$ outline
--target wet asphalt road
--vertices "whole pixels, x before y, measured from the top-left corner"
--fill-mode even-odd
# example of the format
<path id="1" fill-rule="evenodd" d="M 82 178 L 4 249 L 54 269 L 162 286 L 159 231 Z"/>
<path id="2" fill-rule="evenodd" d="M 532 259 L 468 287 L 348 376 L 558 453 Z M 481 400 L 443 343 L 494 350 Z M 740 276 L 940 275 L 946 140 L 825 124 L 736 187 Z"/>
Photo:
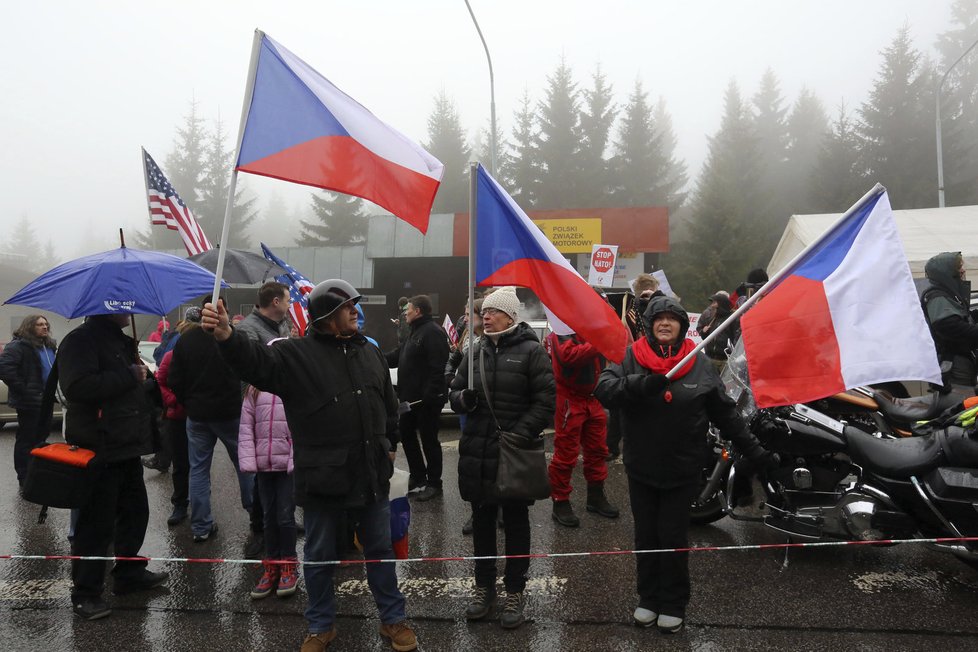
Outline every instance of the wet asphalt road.
<path id="1" fill-rule="evenodd" d="M 750 649 L 975 650 L 978 643 L 978 573 L 948 555 L 918 546 L 848 548 L 781 551 L 695 552 L 691 559 L 693 590 L 686 631 L 671 637 L 630 625 L 634 603 L 634 558 L 625 556 L 532 560 L 526 625 L 515 631 L 503 631 L 494 620 L 468 625 L 462 615 L 471 584 L 471 565 L 463 562 L 402 564 L 398 571 L 422 650 L 719 650 Z M 140 594 L 107 598 L 114 610 L 111 618 L 85 623 L 72 615 L 69 598 L 69 562 L 0 560 L 0 650 L 297 650 L 305 632 L 303 590 L 289 599 L 251 600 L 248 593 L 258 575 L 256 567 L 228 564 L 151 563 L 150 568 L 169 571 L 167 587 Z M 148 556 L 242 558 L 249 538 L 247 517 L 240 505 L 230 463 L 221 449 L 215 454 L 213 505 L 221 530 L 211 542 L 193 544 L 188 523 L 168 529 L 170 476 L 146 470 L 151 516 L 143 553 Z M 551 520 L 549 502 L 537 503 L 531 510 L 533 552 L 630 549 L 632 531 L 622 465 L 610 467 L 609 496 L 624 512 L 615 522 L 585 512 L 583 490 L 572 496 L 583 526 L 575 530 L 560 528 Z M 0 554 L 68 554 L 67 511 L 52 510 L 45 525 L 36 524 L 38 508 L 18 499 L 12 469 L 13 426 L 0 430 L 0 514 Z M 412 504 L 411 557 L 471 554 L 471 539 L 460 534 L 468 511 L 456 494 L 457 429 L 442 432 L 446 470 L 444 499 Z M 386 650 L 361 566 L 349 566 L 336 571 L 339 608 L 337 650 Z M 717 546 L 785 541 L 771 530 L 727 520 L 692 530 L 692 544 Z M 579 470 L 574 487 L 584 487 Z"/>

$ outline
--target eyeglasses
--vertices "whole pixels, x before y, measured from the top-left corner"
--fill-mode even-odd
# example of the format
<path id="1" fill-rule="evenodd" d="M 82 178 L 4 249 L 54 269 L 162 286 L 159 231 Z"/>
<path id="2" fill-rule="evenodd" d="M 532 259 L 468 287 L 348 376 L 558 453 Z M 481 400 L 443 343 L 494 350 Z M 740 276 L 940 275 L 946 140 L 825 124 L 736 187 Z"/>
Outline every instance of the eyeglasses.
<path id="1" fill-rule="evenodd" d="M 502 314 L 501 310 L 494 308 L 486 308 L 481 311 L 481 314 L 483 317 L 491 315 Z"/>

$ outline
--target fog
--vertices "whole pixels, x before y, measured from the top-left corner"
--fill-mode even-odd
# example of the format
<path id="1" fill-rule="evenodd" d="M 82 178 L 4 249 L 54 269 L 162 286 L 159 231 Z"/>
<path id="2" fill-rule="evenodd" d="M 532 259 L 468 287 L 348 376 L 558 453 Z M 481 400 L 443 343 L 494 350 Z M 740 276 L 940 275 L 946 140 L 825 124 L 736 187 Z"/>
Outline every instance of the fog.
<path id="1" fill-rule="evenodd" d="M 262 29 L 384 120 L 416 140 L 425 141 L 434 98 L 443 89 L 456 103 L 469 136 L 489 123 L 489 83 L 485 55 L 463 0 L 264 1 L 216 0 L 157 3 L 52 1 L 7 3 L 0 80 L 5 95 L 0 105 L 0 227 L 8 235 L 20 218 L 29 217 L 41 244 L 50 239 L 62 259 L 114 245 L 118 226 L 132 232 L 148 224 L 140 145 L 162 164 L 193 98 L 208 124 L 220 115 L 236 139 L 254 28 Z M 949 23 L 949 0 L 690 1 L 470 0 L 493 55 L 497 113 L 501 128 L 508 132 L 524 88 L 539 102 L 548 77 L 563 56 L 583 88 L 599 63 L 622 105 L 638 77 L 651 98 L 664 97 L 678 138 L 678 151 L 694 182 L 707 152 L 707 137 L 718 129 L 724 89 L 732 78 L 749 98 L 767 67 L 775 71 L 788 105 L 804 85 L 815 91 L 833 117 L 841 100 L 853 109 L 866 100 L 881 63 L 880 53 L 906 23 L 916 48 L 931 56 L 935 37 Z M 307 203 L 308 189 L 243 174 L 241 178 L 262 207 L 276 192 L 294 205 Z"/>

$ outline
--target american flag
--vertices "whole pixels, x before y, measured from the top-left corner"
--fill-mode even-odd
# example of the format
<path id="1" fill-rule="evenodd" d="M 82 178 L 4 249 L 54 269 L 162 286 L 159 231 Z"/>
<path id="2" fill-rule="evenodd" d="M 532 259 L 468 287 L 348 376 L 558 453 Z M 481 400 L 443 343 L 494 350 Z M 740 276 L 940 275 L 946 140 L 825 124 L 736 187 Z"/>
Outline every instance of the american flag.
<path id="1" fill-rule="evenodd" d="M 289 311 L 293 322 L 300 333 L 305 334 L 309 321 L 307 306 L 307 296 L 314 286 L 307 278 L 290 265 L 273 253 L 265 244 L 261 243 L 262 252 L 267 259 L 287 270 L 287 273 L 276 277 L 277 281 L 289 286 L 291 301 Z"/>
<path id="2" fill-rule="evenodd" d="M 459 337 L 454 324 L 447 313 L 446 314 L 443 323 L 443 327 L 448 336 L 450 341 L 453 345 L 457 345 Z"/>
<path id="3" fill-rule="evenodd" d="M 190 256 L 196 255 L 212 248 L 204 232 L 195 218 L 191 210 L 180 197 L 150 155 L 143 148 L 144 170 L 151 222 L 155 225 L 164 225 L 169 229 L 178 231 Z"/>

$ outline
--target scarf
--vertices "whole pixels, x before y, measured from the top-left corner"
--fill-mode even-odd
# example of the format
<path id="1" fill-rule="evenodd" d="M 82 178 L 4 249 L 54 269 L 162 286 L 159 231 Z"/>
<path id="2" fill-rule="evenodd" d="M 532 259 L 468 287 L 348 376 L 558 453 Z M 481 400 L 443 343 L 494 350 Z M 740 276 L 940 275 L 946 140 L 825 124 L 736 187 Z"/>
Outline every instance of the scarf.
<path id="1" fill-rule="evenodd" d="M 632 350 L 638 364 L 654 373 L 665 374 L 673 368 L 684 357 L 696 347 L 695 343 L 690 339 L 685 339 L 677 346 L 663 346 L 657 343 L 654 345 L 650 343 L 648 338 L 644 337 L 632 344 Z M 696 361 L 695 357 L 673 375 L 672 380 L 680 378 L 693 369 Z"/>

